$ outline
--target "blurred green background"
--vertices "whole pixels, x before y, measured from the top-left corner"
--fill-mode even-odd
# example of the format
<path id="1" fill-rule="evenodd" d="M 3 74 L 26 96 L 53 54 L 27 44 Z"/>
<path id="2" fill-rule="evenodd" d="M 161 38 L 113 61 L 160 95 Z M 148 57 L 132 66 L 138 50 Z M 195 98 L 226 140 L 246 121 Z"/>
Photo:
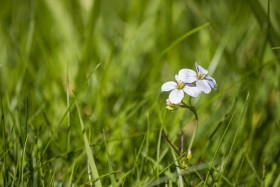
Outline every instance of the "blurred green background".
<path id="1" fill-rule="evenodd" d="M 0 91 L 1 97 L 0 160 L 0 186 L 88 186 L 92 185 L 101 186 L 95 181 L 96 173 L 93 169 L 96 165 L 102 186 L 173 186 L 182 185 L 178 172 L 183 172 L 186 186 L 235 186 L 280 186 L 280 94 L 279 90 L 280 70 L 279 65 L 280 47 L 280 1 L 272 0 L 225 1 L 221 0 L 210 1 L 200 0 L 124 0 L 120 1 L 106 0 L 36 0 L 0 0 Z M 179 147 L 180 126 L 184 133 L 184 151 L 188 147 L 194 127 L 194 115 L 189 111 L 182 109 L 172 112 L 165 110 L 165 100 L 169 95 L 161 92 L 161 85 L 167 81 L 174 81 L 174 76 L 183 68 L 194 69 L 195 61 L 203 66 L 217 82 L 217 90 L 207 94 L 203 94 L 191 101 L 198 111 L 199 125 L 192 151 L 193 155 L 188 167 L 180 169 L 175 164 L 176 159 L 169 145 L 161 135 L 162 128 L 174 145 Z M 208 171 L 210 175 L 205 182 Z M 185 97 L 185 103 L 190 98 Z M 79 119 L 78 107 L 81 114 Z"/>

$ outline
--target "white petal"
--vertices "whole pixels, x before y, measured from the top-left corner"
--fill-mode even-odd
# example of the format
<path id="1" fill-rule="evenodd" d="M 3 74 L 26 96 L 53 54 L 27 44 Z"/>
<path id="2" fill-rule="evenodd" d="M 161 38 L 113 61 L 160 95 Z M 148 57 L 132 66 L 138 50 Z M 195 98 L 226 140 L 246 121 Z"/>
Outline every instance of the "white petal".
<path id="1" fill-rule="evenodd" d="M 179 104 L 182 100 L 184 96 L 184 94 L 183 90 L 173 89 L 175 90 L 172 90 L 169 96 L 169 99 L 171 103 L 175 104 Z"/>
<path id="2" fill-rule="evenodd" d="M 195 85 L 191 84 L 186 84 L 184 90 L 185 93 L 193 97 L 197 97 L 201 92 Z"/>
<path id="3" fill-rule="evenodd" d="M 202 74 L 208 74 L 208 71 L 206 70 L 196 62 L 195 64 L 197 71 L 197 72 L 199 75 Z"/>
<path id="4" fill-rule="evenodd" d="M 211 77 L 207 75 L 206 76 L 204 79 L 207 80 L 208 83 L 212 88 L 216 90 L 217 85 L 215 80 Z"/>
<path id="5" fill-rule="evenodd" d="M 197 88 L 203 92 L 207 94 L 210 93 L 211 89 L 210 85 L 208 84 L 207 80 L 197 80 L 196 83 Z"/>
<path id="6" fill-rule="evenodd" d="M 197 80 L 196 75 L 197 77 L 197 73 L 194 71 L 190 69 L 183 69 L 179 71 L 179 77 L 181 81 L 187 83 L 191 83 Z"/>
<path id="7" fill-rule="evenodd" d="M 168 105 L 168 106 L 172 104 L 169 99 L 166 99 L 166 105 Z"/>
<path id="8" fill-rule="evenodd" d="M 175 75 L 175 80 L 177 81 L 181 80 L 180 79 L 178 75 Z"/>
<path id="9" fill-rule="evenodd" d="M 164 83 L 161 88 L 161 91 L 170 91 L 176 88 L 177 83 L 172 81 L 171 81 Z"/>

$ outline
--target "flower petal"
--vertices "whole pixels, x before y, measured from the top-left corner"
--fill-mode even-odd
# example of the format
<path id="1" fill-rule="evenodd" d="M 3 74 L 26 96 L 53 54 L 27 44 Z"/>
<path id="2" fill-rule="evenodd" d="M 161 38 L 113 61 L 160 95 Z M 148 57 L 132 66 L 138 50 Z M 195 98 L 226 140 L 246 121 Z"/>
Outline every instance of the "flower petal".
<path id="1" fill-rule="evenodd" d="M 190 69 L 183 69 L 179 71 L 179 77 L 181 81 L 187 83 L 191 83 L 197 80 L 196 75 L 197 77 L 197 73 L 194 71 Z"/>
<path id="2" fill-rule="evenodd" d="M 175 79 L 176 81 L 180 81 L 180 79 L 178 75 L 175 75 Z"/>
<path id="3" fill-rule="evenodd" d="M 161 88 L 161 91 L 170 91 L 176 88 L 177 83 L 172 81 L 171 81 L 164 83 Z"/>
<path id="4" fill-rule="evenodd" d="M 169 99 L 166 99 L 166 105 L 168 105 L 168 106 L 172 104 Z"/>
<path id="5" fill-rule="evenodd" d="M 204 79 L 207 80 L 208 83 L 212 88 L 216 90 L 217 85 L 215 80 L 211 77 L 207 75 L 206 76 Z"/>
<path id="6" fill-rule="evenodd" d="M 172 90 L 169 96 L 169 99 L 171 103 L 175 104 L 179 104 L 182 100 L 184 96 L 184 94 L 183 90 L 173 89 L 175 90 Z"/>
<path id="7" fill-rule="evenodd" d="M 195 64 L 197 71 L 197 72 L 199 75 L 202 74 L 208 74 L 208 71 L 206 70 L 196 62 Z"/>
<path id="8" fill-rule="evenodd" d="M 197 88 L 203 92 L 207 94 L 210 93 L 211 89 L 210 85 L 208 84 L 207 80 L 197 80 L 196 83 Z"/>
<path id="9" fill-rule="evenodd" d="M 197 97 L 201 92 L 195 85 L 191 84 L 186 84 L 183 90 L 184 90 L 185 93 L 193 97 Z"/>

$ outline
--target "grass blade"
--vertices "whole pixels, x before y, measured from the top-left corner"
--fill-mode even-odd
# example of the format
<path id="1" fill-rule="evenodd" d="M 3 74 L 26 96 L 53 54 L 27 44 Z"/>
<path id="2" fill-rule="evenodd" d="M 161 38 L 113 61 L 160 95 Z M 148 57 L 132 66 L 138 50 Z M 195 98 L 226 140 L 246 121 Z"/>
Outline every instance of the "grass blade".
<path id="1" fill-rule="evenodd" d="M 88 160 L 91 170 L 92 176 L 93 174 L 93 179 L 95 179 L 99 178 L 99 176 L 97 168 L 95 162 L 90 145 L 88 141 L 84 126 L 84 125 L 77 102 L 75 102 L 79 117 L 80 121 L 81 128 L 83 135 L 84 142 L 85 146 L 86 154 L 87 154 Z M 95 182 L 96 187 L 102 187 L 100 179 Z"/>
<path id="2" fill-rule="evenodd" d="M 235 110 L 233 113 L 234 114 L 232 114 L 230 119 L 225 130 L 221 139 L 215 153 L 210 166 L 208 170 L 208 172 L 206 178 L 204 182 L 204 185 L 202 186 L 206 186 L 207 181 L 211 170 L 216 156 L 223 140 L 230 124 L 235 114 Z"/>
<path id="3" fill-rule="evenodd" d="M 161 53 L 159 57 L 159 59 L 165 54 L 173 48 L 179 43 L 191 35 L 195 33 L 208 26 L 209 24 L 210 23 L 206 23 L 202 25 L 193 29 L 190 31 L 189 31 L 180 37 L 171 44 L 164 50 Z"/>
<path id="4" fill-rule="evenodd" d="M 109 172 L 112 173 L 113 171 L 112 163 L 109 153 L 108 149 L 107 144 L 106 138 L 104 130 L 103 129 L 104 141 L 105 147 L 107 155 L 108 161 Z M 111 183 L 113 187 L 117 186 L 116 185 L 116 181 L 115 176 L 113 173 L 111 176 L 110 174 Z"/>

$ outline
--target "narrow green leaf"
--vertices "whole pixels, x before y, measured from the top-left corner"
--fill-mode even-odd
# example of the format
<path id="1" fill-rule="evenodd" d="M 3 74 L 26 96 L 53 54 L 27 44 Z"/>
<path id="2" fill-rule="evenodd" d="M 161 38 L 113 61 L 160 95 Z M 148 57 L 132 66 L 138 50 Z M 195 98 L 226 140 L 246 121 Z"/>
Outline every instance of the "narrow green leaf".
<path id="1" fill-rule="evenodd" d="M 108 161 L 109 172 L 112 173 L 113 171 L 112 163 L 111 158 L 109 154 L 108 148 L 107 145 L 106 138 L 104 130 L 103 129 L 104 142 L 107 155 Z M 115 176 L 116 175 L 112 174 L 110 176 L 112 186 L 115 187 L 116 185 L 116 181 Z"/>
<path id="2" fill-rule="evenodd" d="M 98 171 L 96 166 L 95 162 L 90 145 L 88 141 L 84 126 L 84 125 L 80 112 L 79 107 L 77 102 L 75 102 L 79 117 L 80 121 L 81 128 L 83 135 L 84 142 L 85 146 L 86 153 L 88 158 L 88 160 L 91 170 L 92 176 L 93 174 L 93 179 L 98 179 L 99 177 Z M 102 187 L 100 179 L 95 182 L 96 187 Z"/>
<path id="3" fill-rule="evenodd" d="M 180 37 L 171 44 L 164 50 L 161 53 L 159 57 L 160 58 L 169 51 L 173 48 L 179 43 L 188 37 L 204 28 L 210 24 L 208 23 L 206 23 L 202 25 L 195 28 L 190 31 L 189 31 Z"/>
<path id="4" fill-rule="evenodd" d="M 219 149 L 224 138 L 230 124 L 235 114 L 235 110 L 233 113 L 234 114 L 232 114 L 230 119 L 224 132 L 218 146 L 216 150 L 210 166 L 208 170 L 208 172 L 205 180 L 203 185 L 204 187 L 207 183 L 208 178 L 213 165 L 215 159 Z"/>

